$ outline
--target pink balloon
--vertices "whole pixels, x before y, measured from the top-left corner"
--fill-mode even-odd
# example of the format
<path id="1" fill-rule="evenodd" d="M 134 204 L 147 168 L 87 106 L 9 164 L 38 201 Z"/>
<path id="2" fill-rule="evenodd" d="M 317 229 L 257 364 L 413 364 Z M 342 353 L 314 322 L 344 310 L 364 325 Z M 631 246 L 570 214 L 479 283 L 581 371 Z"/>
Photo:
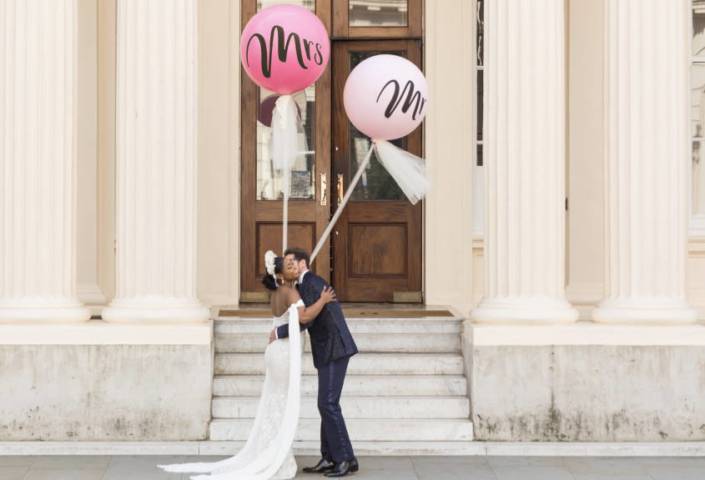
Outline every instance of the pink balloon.
<path id="1" fill-rule="evenodd" d="M 246 24 L 241 37 L 241 56 L 243 67 L 250 78 L 263 88 L 281 94 L 290 94 L 304 89 L 315 82 L 323 73 L 329 60 L 330 50 L 330 41 L 324 25 L 314 13 L 304 7 L 293 5 L 277 5 L 263 9 Z"/>
<path id="2" fill-rule="evenodd" d="M 347 80 L 344 89 L 344 106 L 349 119 L 357 129 L 371 138 L 381 140 L 392 140 L 406 136 L 419 126 L 425 116 L 428 99 L 428 86 L 423 73 L 409 60 L 397 55 L 382 54 L 367 58 L 354 68 Z"/>

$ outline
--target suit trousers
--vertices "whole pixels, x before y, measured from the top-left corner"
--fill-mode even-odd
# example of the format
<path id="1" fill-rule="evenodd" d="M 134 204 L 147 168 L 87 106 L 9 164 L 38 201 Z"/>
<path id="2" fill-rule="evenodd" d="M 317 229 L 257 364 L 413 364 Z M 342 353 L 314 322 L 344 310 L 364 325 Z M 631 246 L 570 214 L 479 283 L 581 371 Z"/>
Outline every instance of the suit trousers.
<path id="1" fill-rule="evenodd" d="M 318 407 L 321 418 L 321 457 L 337 463 L 354 459 L 354 454 L 340 405 L 340 399 L 349 360 L 349 356 L 321 366 L 318 370 Z"/>

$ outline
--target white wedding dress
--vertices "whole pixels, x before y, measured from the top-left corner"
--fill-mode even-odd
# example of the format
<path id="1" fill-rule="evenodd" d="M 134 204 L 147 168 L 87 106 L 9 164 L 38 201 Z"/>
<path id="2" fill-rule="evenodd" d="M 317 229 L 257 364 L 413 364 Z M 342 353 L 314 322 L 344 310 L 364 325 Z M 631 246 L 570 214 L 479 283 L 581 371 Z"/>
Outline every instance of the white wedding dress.
<path id="1" fill-rule="evenodd" d="M 300 299 L 296 304 L 291 305 L 285 314 L 272 320 L 274 328 L 289 323 L 289 338 L 275 341 L 269 344 L 265 351 L 266 373 L 262 392 L 253 426 L 246 443 L 242 450 L 234 456 L 218 462 L 163 465 L 158 467 L 170 472 L 183 472 L 208 473 L 208 475 L 191 476 L 191 480 L 286 480 L 294 478 L 297 472 L 297 465 L 292 452 L 292 446 L 299 419 L 302 346 L 299 324 L 298 308 L 305 305 Z"/>

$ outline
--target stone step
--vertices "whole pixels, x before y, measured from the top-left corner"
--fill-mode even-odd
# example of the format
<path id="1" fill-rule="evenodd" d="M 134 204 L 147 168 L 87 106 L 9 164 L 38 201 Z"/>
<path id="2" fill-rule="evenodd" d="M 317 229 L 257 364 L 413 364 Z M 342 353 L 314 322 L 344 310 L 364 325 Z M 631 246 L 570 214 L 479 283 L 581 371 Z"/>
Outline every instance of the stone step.
<path id="1" fill-rule="evenodd" d="M 341 400 L 341 405 L 346 419 L 469 419 L 469 400 L 465 397 L 397 397 L 389 396 L 381 397 L 377 396 L 369 397 L 344 396 Z M 212 403 L 212 414 L 214 418 L 227 418 L 238 419 L 255 417 L 260 397 L 215 397 Z M 313 396 L 304 396 L 302 400 L 300 418 L 309 419 L 321 418 L 317 408 L 317 398 Z"/>
<path id="2" fill-rule="evenodd" d="M 472 423 L 468 420 L 406 420 L 390 419 L 386 420 L 374 419 L 350 419 L 346 422 L 352 443 L 360 441 L 391 442 L 403 442 L 412 439 L 417 442 L 436 441 L 442 442 L 471 441 L 473 436 Z M 231 440 L 236 441 L 246 440 L 252 427 L 253 419 L 216 419 L 210 423 L 210 440 L 219 441 Z M 318 441 L 320 437 L 320 419 L 300 419 L 298 426 L 296 440 L 301 441 Z"/>
<path id="3" fill-rule="evenodd" d="M 364 396 L 382 396 L 386 395 L 397 396 L 467 396 L 467 381 L 463 375 L 347 375 L 343 390 L 343 395 Z M 213 391 L 214 396 L 229 396 L 244 397 L 260 395 L 264 379 L 264 375 L 219 375 L 214 378 Z M 301 385 L 303 395 L 314 395 L 317 391 L 317 375 L 303 375 Z"/>
<path id="4" fill-rule="evenodd" d="M 356 344 L 361 352 L 440 353 L 461 352 L 461 336 L 457 334 L 427 334 L 423 333 L 409 334 L 386 334 L 368 333 L 354 335 Z M 218 333 L 215 339 L 215 348 L 217 353 L 263 353 L 268 343 L 268 337 L 266 333 L 250 333 L 228 334 Z M 304 351 L 310 351 L 310 339 L 306 334 Z"/>
<path id="5" fill-rule="evenodd" d="M 388 334 L 392 333 L 399 334 L 419 333 L 448 334 L 460 334 L 462 330 L 462 319 L 451 317 L 425 317 L 421 318 L 349 318 L 346 323 L 353 334 L 377 333 L 382 334 Z M 272 320 L 268 318 L 221 317 L 215 321 L 215 334 L 269 333 L 272 327 Z"/>
<path id="6" fill-rule="evenodd" d="M 460 354 L 386 353 L 365 353 L 352 356 L 348 369 L 348 375 L 463 375 L 464 371 L 463 358 Z M 228 374 L 233 375 L 260 375 L 265 373 L 263 353 L 229 353 L 229 354 L 215 354 L 215 374 L 220 375 Z M 316 373 L 311 356 L 308 352 L 303 357 L 302 365 L 304 375 L 310 375 Z"/>

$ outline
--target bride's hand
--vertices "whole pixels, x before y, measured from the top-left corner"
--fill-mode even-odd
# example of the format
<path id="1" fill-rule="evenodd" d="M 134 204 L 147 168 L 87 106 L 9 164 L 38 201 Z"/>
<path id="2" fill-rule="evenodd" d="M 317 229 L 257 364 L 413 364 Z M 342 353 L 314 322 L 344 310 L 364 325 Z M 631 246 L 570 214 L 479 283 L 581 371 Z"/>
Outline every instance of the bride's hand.
<path id="1" fill-rule="evenodd" d="M 336 296 L 335 292 L 332 287 L 325 287 L 321 294 L 321 300 L 322 298 L 325 304 L 330 303 L 336 300 Z"/>

